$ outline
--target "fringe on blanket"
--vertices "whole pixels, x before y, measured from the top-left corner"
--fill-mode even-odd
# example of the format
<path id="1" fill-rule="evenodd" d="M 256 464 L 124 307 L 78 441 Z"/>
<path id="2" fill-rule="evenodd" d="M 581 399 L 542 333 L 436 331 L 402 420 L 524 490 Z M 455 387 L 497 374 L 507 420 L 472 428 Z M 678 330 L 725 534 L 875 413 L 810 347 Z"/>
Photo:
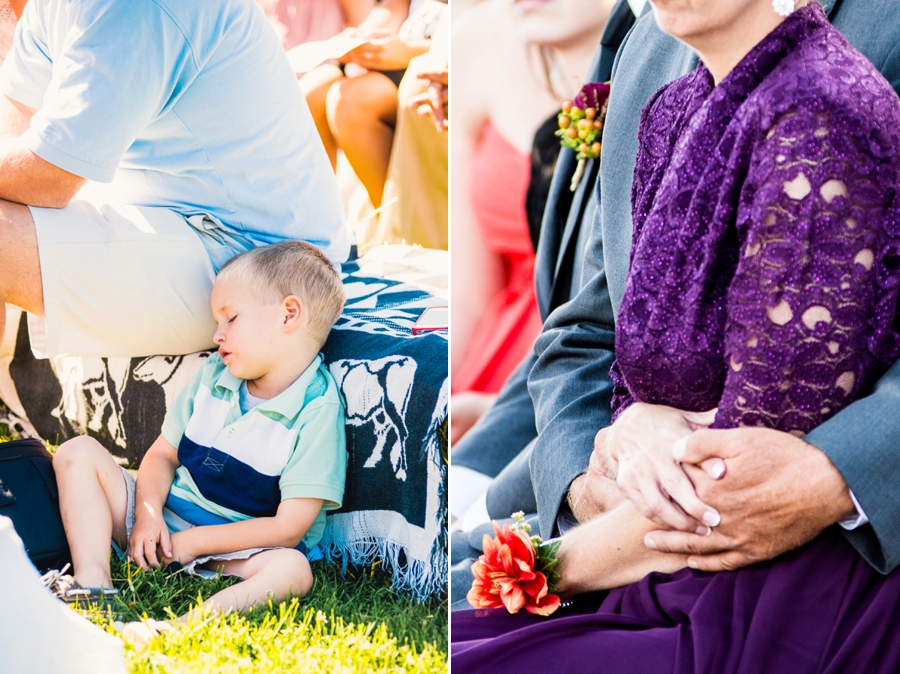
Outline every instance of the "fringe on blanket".
<path id="1" fill-rule="evenodd" d="M 447 416 L 449 393 L 446 381 L 440 394 L 424 443 L 429 465 L 429 481 L 434 479 L 438 507 L 426 515 L 434 522 L 436 534 L 432 541 L 427 558 L 418 558 L 410 551 L 409 543 L 371 534 L 368 520 L 379 517 L 385 512 L 359 511 L 329 515 L 320 544 L 328 563 L 340 564 L 343 575 L 351 567 L 357 568 L 369 566 L 380 560 L 383 569 L 390 574 L 395 589 L 409 594 L 421 603 L 431 598 L 443 599 L 446 595 L 448 578 L 448 550 L 449 536 L 447 524 L 447 464 L 440 445 L 440 428 Z M 411 527 L 407 523 L 405 531 Z"/>

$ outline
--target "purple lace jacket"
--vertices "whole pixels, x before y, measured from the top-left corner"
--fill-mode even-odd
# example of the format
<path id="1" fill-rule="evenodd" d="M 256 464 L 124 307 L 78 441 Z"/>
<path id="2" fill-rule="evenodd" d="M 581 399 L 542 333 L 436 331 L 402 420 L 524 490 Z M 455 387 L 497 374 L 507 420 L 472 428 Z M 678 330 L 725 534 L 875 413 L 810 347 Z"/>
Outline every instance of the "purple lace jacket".
<path id="1" fill-rule="evenodd" d="M 719 407 L 714 427 L 763 426 L 803 435 L 863 393 L 900 355 L 898 288 L 900 271 L 900 100 L 878 71 L 833 28 L 815 3 L 794 13 L 755 47 L 717 87 L 704 66 L 660 89 L 643 110 L 632 198 L 634 229 L 631 269 L 617 322 L 614 415 L 636 400 L 696 411 Z"/>

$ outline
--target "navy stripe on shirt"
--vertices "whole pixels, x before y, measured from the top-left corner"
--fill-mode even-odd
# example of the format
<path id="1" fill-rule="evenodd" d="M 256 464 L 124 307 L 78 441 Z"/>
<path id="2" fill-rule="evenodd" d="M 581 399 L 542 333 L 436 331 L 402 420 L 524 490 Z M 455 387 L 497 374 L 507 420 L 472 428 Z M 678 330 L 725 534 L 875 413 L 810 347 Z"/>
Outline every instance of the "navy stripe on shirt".
<path id="1" fill-rule="evenodd" d="M 271 476 L 260 473 L 238 459 L 215 448 L 199 445 L 184 435 L 179 445 L 178 452 L 179 462 L 188 469 L 193 480 L 203 497 L 221 506 L 252 517 L 274 516 L 281 501 L 281 494 L 279 485 L 280 475 Z"/>

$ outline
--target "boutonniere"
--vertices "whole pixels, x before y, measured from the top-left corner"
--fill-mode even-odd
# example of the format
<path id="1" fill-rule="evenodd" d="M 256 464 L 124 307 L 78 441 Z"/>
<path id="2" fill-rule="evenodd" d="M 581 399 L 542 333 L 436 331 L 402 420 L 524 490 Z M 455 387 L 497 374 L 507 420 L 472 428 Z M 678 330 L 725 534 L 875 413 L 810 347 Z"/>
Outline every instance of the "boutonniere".
<path id="1" fill-rule="evenodd" d="M 559 128 L 555 134 L 560 137 L 561 145 L 577 152 L 578 164 L 570 185 L 571 191 L 575 191 L 585 170 L 585 164 L 588 159 L 600 158 L 601 148 L 600 140 L 606 116 L 611 85 L 607 83 L 586 83 L 574 100 L 563 103 L 558 119 Z"/>
<path id="2" fill-rule="evenodd" d="M 523 512 L 513 514 L 514 524 L 505 523 L 502 529 L 494 522 L 495 537 L 485 534 L 483 541 L 484 552 L 472 566 L 474 578 L 473 584 L 466 598 L 474 608 L 506 608 L 508 612 L 513 614 L 524 608 L 528 612 L 547 617 L 560 607 L 560 599 L 555 593 L 559 575 L 556 571 L 559 540 L 542 543 L 540 536 L 529 536 L 530 526 L 524 522 Z"/>

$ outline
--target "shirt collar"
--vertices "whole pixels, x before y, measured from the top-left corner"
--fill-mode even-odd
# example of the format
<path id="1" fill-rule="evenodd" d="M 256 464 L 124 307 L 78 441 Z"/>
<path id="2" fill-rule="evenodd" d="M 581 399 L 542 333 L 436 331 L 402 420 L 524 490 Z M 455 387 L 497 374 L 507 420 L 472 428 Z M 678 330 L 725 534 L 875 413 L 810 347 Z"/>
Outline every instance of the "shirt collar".
<path id="1" fill-rule="evenodd" d="M 628 3 L 635 17 L 641 17 L 644 11 L 649 4 L 646 0 L 627 0 Z"/>
<path id="2" fill-rule="evenodd" d="M 318 369 L 322 362 L 322 355 L 318 354 L 295 382 L 281 393 L 273 398 L 265 401 L 254 408 L 261 411 L 265 410 L 274 412 L 286 418 L 292 418 L 301 410 L 305 402 L 307 389 L 315 379 Z M 237 395 L 243 380 L 232 374 L 226 366 L 215 382 L 216 388 L 222 388 L 230 391 L 233 395 Z"/>

